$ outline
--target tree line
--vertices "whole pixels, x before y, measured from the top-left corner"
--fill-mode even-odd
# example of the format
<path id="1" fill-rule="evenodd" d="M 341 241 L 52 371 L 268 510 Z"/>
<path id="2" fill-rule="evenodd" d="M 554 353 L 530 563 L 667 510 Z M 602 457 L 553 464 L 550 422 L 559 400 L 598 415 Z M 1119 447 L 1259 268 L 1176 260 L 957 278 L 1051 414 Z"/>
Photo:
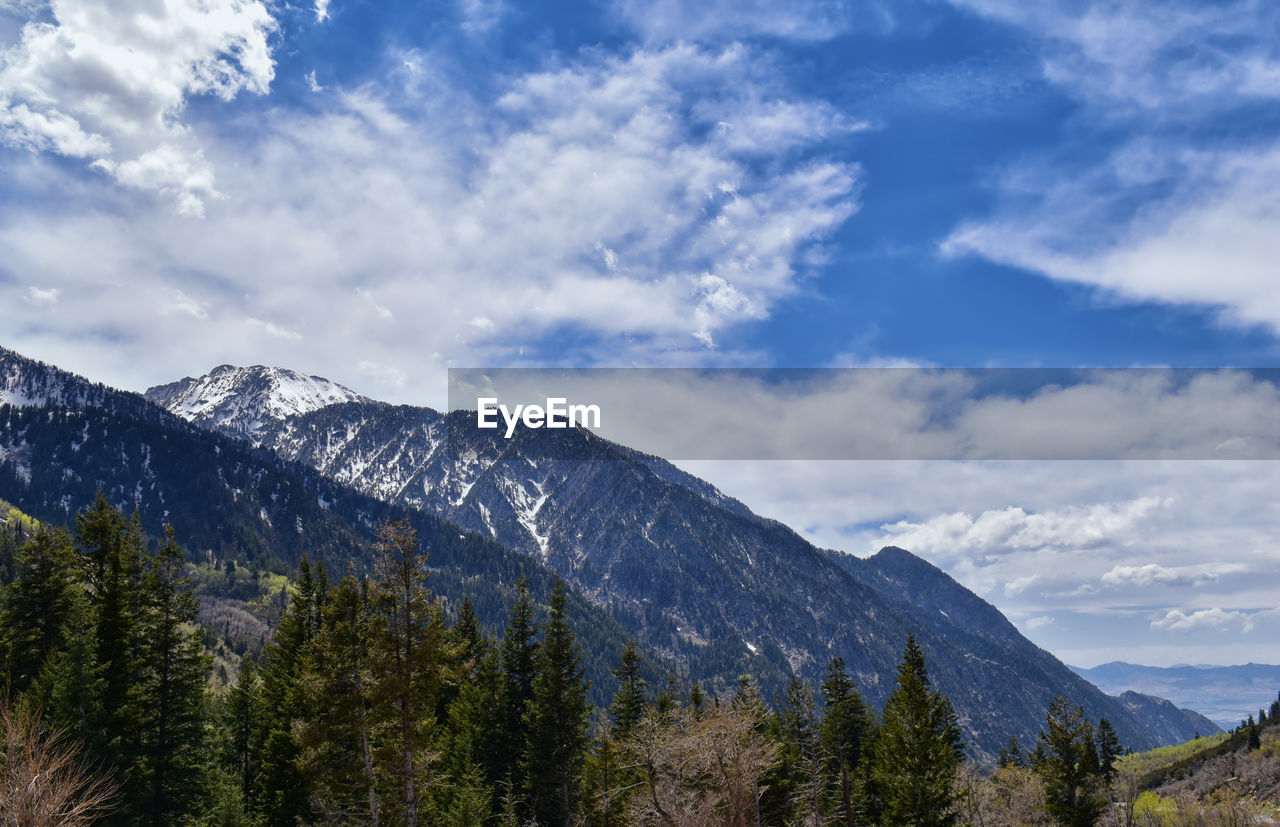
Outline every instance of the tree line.
<path id="1" fill-rule="evenodd" d="M 324 566 L 303 559 L 287 607 L 260 658 L 245 658 L 231 687 L 215 693 L 181 553 L 171 530 L 150 547 L 136 517 L 127 517 L 100 498 L 76 519 L 73 533 L 41 525 L 17 551 L 0 613 L 5 749 L 0 768 L 0 822 L 5 822 L 35 774 L 17 772 L 38 751 L 65 757 L 63 773 L 42 776 L 69 791 L 55 817 L 18 823 L 200 824 L 539 825 L 938 825 L 1018 823 L 992 820 L 991 787 L 1001 776 L 1034 775 L 1044 793 L 1030 805 L 1047 824 L 1097 824 L 1121 748 L 1108 722 L 1090 723 L 1079 707 L 1059 698 L 1049 707 L 1042 737 L 1028 754 L 1012 741 L 995 776 L 983 778 L 966 768 L 957 713 L 929 677 L 924 654 L 913 638 L 906 640 L 893 691 L 879 715 L 863 701 L 842 659 L 832 659 L 817 689 L 796 678 L 769 704 L 747 676 L 730 696 L 708 697 L 700 687 L 648 686 L 638 646 L 629 644 L 615 670 L 619 688 L 607 708 L 591 707 L 579 641 L 566 618 L 566 586 L 556 583 L 543 624 L 529 590 L 521 584 L 501 636 L 489 637 L 467 601 L 451 614 L 429 588 L 426 552 L 406 522 L 381 525 L 370 572 L 331 578 Z"/>

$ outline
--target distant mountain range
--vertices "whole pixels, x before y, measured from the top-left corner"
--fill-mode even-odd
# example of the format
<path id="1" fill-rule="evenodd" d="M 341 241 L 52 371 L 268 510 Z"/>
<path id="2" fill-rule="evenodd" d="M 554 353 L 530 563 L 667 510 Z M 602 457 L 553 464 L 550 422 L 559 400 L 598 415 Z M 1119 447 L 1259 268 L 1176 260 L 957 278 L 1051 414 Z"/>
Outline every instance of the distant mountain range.
<path id="1" fill-rule="evenodd" d="M 489 624 L 499 625 L 514 582 L 523 569 L 541 594 L 554 574 L 568 581 L 598 698 L 610 692 L 609 666 L 627 635 L 641 641 L 657 676 L 666 671 L 718 693 L 728 691 L 742 674 L 755 674 L 771 697 L 793 673 L 817 682 L 831 657 L 843 656 L 868 699 L 878 705 L 886 698 L 908 633 L 920 640 L 936 683 L 956 705 L 972 755 L 989 761 L 1011 735 L 1032 744 L 1051 698 L 1060 693 L 1083 705 L 1091 718 L 1110 717 L 1125 744 L 1137 749 L 1183 740 L 1208 729 L 1171 705 L 1131 702 L 1108 696 L 1025 638 L 995 609 L 940 570 L 902 549 L 888 548 L 865 560 L 814 547 L 786 526 L 754 515 L 747 507 L 666 462 L 580 431 L 521 431 L 512 440 L 476 428 L 470 415 L 374 402 L 326 380 L 272 368 L 217 368 L 209 375 L 151 389 L 144 398 L 106 388 L 0 349 L 0 486 L 0 495 L 37 517 L 65 522 L 101 488 L 115 502 L 140 513 L 150 531 L 171 520 L 193 554 L 247 557 L 276 567 L 292 566 L 304 550 L 337 570 L 366 560 L 371 526 L 387 516 L 412 515 L 432 553 L 433 585 L 449 602 L 470 595 Z"/>
<path id="2" fill-rule="evenodd" d="M 1088 669 L 1071 667 L 1079 674 L 1109 693 L 1116 693 L 1132 690 L 1166 698 L 1178 705 L 1197 710 L 1223 728 L 1233 728 L 1250 715 L 1257 716 L 1259 709 L 1268 709 L 1280 690 L 1280 666 L 1249 663 L 1235 666 L 1206 666 L 1182 665 L 1171 667 L 1151 667 L 1116 661 Z"/>

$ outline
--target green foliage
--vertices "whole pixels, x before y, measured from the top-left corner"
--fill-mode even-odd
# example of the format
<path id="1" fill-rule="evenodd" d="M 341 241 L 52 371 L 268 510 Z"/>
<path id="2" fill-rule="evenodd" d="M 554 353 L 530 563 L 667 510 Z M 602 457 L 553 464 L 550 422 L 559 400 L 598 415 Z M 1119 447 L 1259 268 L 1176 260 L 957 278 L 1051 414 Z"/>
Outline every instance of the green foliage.
<path id="1" fill-rule="evenodd" d="M 1044 780 L 1047 811 L 1057 824 L 1079 827 L 1095 824 L 1105 806 L 1105 799 L 1098 794 L 1101 783 L 1101 769 L 1092 725 L 1085 716 L 1083 708 L 1059 696 L 1051 703 L 1033 759 L 1033 769 Z"/>
<path id="2" fill-rule="evenodd" d="M 41 528 L 21 547 L 14 562 L 15 580 L 9 584 L 3 610 L 0 614 L 0 651 L 3 655 L 4 673 L 11 691 L 23 692 L 34 682 L 50 655 L 65 648 L 67 626 L 76 601 L 83 597 L 75 582 L 76 560 L 70 537 L 62 530 Z"/>
<path id="3" fill-rule="evenodd" d="M 349 819 L 371 819 L 378 810 L 372 755 L 372 731 L 370 709 L 371 660 L 368 645 L 372 636 L 373 620 L 368 597 L 354 577 L 346 575 L 322 607 L 322 620 L 313 645 L 303 656 L 300 688 L 302 709 L 307 713 L 294 731 L 301 749 L 299 765 L 310 790 L 313 808 L 320 817 L 340 814 Z"/>
<path id="4" fill-rule="evenodd" d="M 612 735 L 615 739 L 624 740 L 630 736 L 644 715 L 646 703 L 645 692 L 646 683 L 640 671 L 640 655 L 636 642 L 632 640 L 627 643 L 618 667 L 613 672 L 618 681 L 619 688 L 609 708 L 609 712 L 612 720 Z"/>
<path id="5" fill-rule="evenodd" d="M 204 797 L 204 781 L 207 776 L 206 722 L 208 717 L 206 688 L 209 660 L 194 625 L 197 609 L 183 574 L 183 556 L 170 527 L 150 563 L 145 584 L 146 609 L 140 624 L 145 703 L 140 716 L 143 763 L 136 782 L 147 787 L 142 809 L 153 824 L 170 824 L 197 810 Z"/>
<path id="6" fill-rule="evenodd" d="M 955 713 L 945 696 L 932 689 L 922 652 L 913 637 L 909 637 L 898 670 L 896 687 L 886 703 L 881 724 L 874 743 L 871 774 L 883 821 L 890 824 L 944 827 L 959 823 L 954 783 L 963 757 L 963 746 Z"/>
<path id="7" fill-rule="evenodd" d="M 369 690 L 370 722 L 378 736 L 374 756 L 380 782 L 386 790 L 385 803 L 388 819 L 417 827 L 432 763 L 435 758 L 435 710 L 447 679 L 444 667 L 452 655 L 445 631 L 443 610 L 426 589 L 426 559 L 411 525 L 401 522 L 385 524 L 379 529 L 378 559 L 374 567 L 379 577 L 371 598 L 373 614 L 371 661 L 373 680 Z"/>
<path id="8" fill-rule="evenodd" d="M 525 789 L 531 812 L 539 824 L 568 826 L 578 806 L 578 786 L 587 746 L 587 717 L 590 710 L 586 697 L 588 688 L 583 676 L 580 651 L 566 617 L 566 586 L 557 581 L 550 597 L 550 613 L 543 640 L 538 648 L 530 699 L 525 710 L 526 741 L 521 763 Z"/>
<path id="9" fill-rule="evenodd" d="M 842 824 L 851 826 L 859 822 L 864 809 L 863 800 L 867 767 L 863 760 L 867 743 L 871 739 L 874 726 L 872 714 L 863 701 L 847 671 L 843 659 L 838 657 L 831 660 L 821 689 L 825 704 L 825 714 L 819 729 L 819 737 L 822 753 L 826 761 L 826 772 L 836 799 L 833 809 Z"/>

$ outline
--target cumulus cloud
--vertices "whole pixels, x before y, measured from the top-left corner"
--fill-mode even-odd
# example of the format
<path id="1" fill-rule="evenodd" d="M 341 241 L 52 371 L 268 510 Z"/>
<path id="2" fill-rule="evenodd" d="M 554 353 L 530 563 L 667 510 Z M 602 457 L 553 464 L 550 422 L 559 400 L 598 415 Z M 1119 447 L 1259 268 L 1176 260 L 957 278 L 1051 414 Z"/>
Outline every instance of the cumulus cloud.
<path id="1" fill-rule="evenodd" d="M 1237 564 L 1205 565 L 1178 567 L 1167 567 L 1152 563 L 1141 565 L 1117 565 L 1101 576 L 1101 582 L 1105 585 L 1113 587 L 1147 587 L 1156 585 L 1169 586 L 1196 586 L 1216 581 L 1222 573 L 1244 571 L 1246 566 Z"/>
<path id="2" fill-rule="evenodd" d="M 26 293 L 26 300 L 32 304 L 50 306 L 58 302 L 60 291 L 58 288 L 42 288 L 34 286 L 28 286 Z"/>
<path id="3" fill-rule="evenodd" d="M 85 160 L 127 186 L 170 194 L 183 214 L 200 215 L 205 201 L 215 194 L 212 172 L 180 117 L 189 96 L 210 95 L 229 101 L 242 92 L 266 94 L 274 72 L 267 36 L 274 28 L 274 20 L 260 0 L 182 0 L 158 4 L 135 0 L 106 4 L 84 0 L 54 0 L 48 7 L 49 22 L 28 22 L 19 41 L 0 53 L 0 135 L 7 143 Z"/>
<path id="4" fill-rule="evenodd" d="M 1243 613 L 1236 611 L 1226 611 L 1220 608 L 1194 610 L 1189 614 L 1177 609 L 1169 610 L 1164 616 L 1151 621 L 1151 629 L 1156 630 L 1174 632 L 1188 632 L 1206 629 L 1221 629 L 1238 622 L 1244 617 Z"/>
<path id="5" fill-rule="evenodd" d="M 1043 513 L 1029 513 L 1017 506 L 983 512 L 975 517 L 964 513 L 940 515 L 922 523 L 901 521 L 883 526 L 885 541 L 933 556 L 958 556 L 1003 554 L 1015 551 L 1051 548 L 1082 549 L 1128 537 L 1156 508 L 1167 507 L 1168 503 L 1151 496 L 1125 502 L 1075 506 Z M 1014 591 L 1019 591 L 1033 581 L 1025 580 Z"/>

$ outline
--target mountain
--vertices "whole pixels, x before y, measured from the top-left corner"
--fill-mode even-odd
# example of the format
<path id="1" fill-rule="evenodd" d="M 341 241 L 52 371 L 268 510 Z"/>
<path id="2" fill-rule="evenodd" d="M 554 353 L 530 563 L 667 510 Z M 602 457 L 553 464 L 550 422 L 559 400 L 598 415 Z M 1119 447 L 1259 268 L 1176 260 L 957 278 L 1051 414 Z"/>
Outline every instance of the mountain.
<path id="1" fill-rule="evenodd" d="M 1075 671 L 1108 692 L 1116 693 L 1131 690 L 1167 698 L 1177 705 L 1195 709 L 1223 728 L 1231 728 L 1276 700 L 1280 684 L 1280 666 L 1248 663 L 1234 666 L 1197 666 L 1151 667 L 1116 661 L 1088 669 L 1073 667 Z"/>
<path id="2" fill-rule="evenodd" d="M 431 586 L 453 608 L 470 597 L 480 618 L 494 633 L 502 629 L 520 577 L 527 578 L 531 595 L 544 606 L 556 575 L 538 562 L 428 512 L 407 510 L 347 489 L 307 467 L 286 461 L 246 442 L 201 429 L 131 393 L 119 392 L 0 348 L 0 394 L 9 401 L 0 405 L 0 497 L 40 520 L 68 526 L 101 490 L 112 505 L 138 515 L 147 534 L 156 538 L 170 522 L 191 559 L 197 561 L 232 560 L 260 571 L 293 572 L 303 554 L 323 561 L 335 579 L 350 569 L 365 572 L 371 559 L 375 525 L 384 519 L 410 519 L 430 554 Z M 570 618 L 584 637 L 584 663 L 596 702 L 608 702 L 616 683 L 612 675 L 628 637 L 618 621 L 576 592 L 570 598 Z M 655 652 L 646 652 L 648 680 L 659 686 L 672 667 Z"/>
<path id="3" fill-rule="evenodd" d="M 234 437 L 257 438 L 263 428 L 287 417 L 310 412 L 332 404 L 349 402 L 372 403 L 368 399 L 341 385 L 320 377 L 304 375 L 290 370 L 263 366 L 241 367 L 220 365 L 202 377 L 184 379 L 148 390 L 145 395 L 148 400 L 201 427 Z"/>
<path id="4" fill-rule="evenodd" d="M 726 691 L 743 672 L 759 676 L 768 696 L 781 688 L 792 673 L 817 682 L 833 656 L 843 657 L 867 698 L 879 706 L 892 688 L 894 669 L 908 634 L 914 634 L 925 651 L 935 683 L 953 699 L 973 755 L 989 760 L 1014 734 L 1024 743 L 1033 743 L 1051 698 L 1060 693 L 1084 705 L 1091 718 L 1110 717 L 1125 744 L 1137 749 L 1193 736 L 1195 728 L 1179 713 L 1165 711 L 1167 727 L 1159 737 L 1120 700 L 1108 696 L 1022 636 L 1001 614 L 935 567 L 902 549 L 887 549 L 866 560 L 816 548 L 783 524 L 756 516 L 742 504 L 662 460 L 604 440 L 584 430 L 518 431 L 513 439 L 474 426 L 474 414 L 352 400 L 256 424 L 257 443 L 368 497 L 437 515 L 544 564 L 643 642 L 713 691 Z M 170 396 L 154 388 L 147 395 L 159 403 Z"/>
<path id="5" fill-rule="evenodd" d="M 1128 690 L 1119 695 L 1120 702 L 1159 739 L 1167 743 L 1179 743 L 1186 740 L 1184 733 L 1188 725 L 1194 728 L 1196 733 L 1205 736 L 1222 732 L 1221 728 L 1208 718 L 1197 712 L 1187 709 L 1180 709 L 1171 701 L 1155 696 Z"/>

